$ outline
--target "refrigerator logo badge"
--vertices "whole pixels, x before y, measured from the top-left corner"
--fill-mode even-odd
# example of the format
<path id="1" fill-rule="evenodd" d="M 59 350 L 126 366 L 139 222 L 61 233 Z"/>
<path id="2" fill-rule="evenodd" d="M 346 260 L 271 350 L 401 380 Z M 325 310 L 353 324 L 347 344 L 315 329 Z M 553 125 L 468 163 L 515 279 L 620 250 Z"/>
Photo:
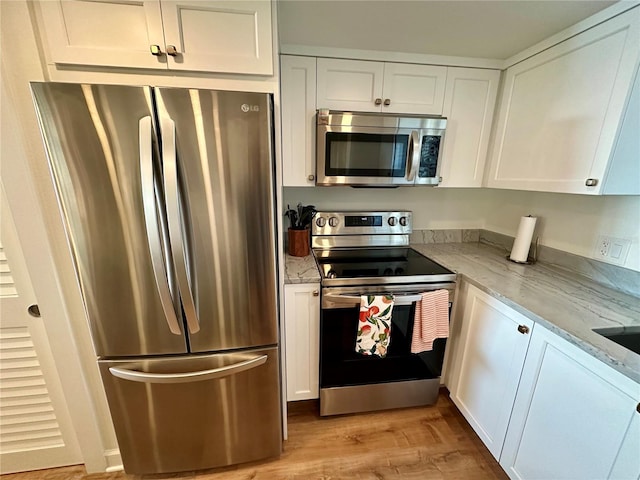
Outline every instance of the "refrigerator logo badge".
<path id="1" fill-rule="evenodd" d="M 252 112 L 259 112 L 260 108 L 259 109 L 259 105 L 254 105 L 242 104 L 241 109 L 242 111 L 246 113 L 251 111 Z"/>

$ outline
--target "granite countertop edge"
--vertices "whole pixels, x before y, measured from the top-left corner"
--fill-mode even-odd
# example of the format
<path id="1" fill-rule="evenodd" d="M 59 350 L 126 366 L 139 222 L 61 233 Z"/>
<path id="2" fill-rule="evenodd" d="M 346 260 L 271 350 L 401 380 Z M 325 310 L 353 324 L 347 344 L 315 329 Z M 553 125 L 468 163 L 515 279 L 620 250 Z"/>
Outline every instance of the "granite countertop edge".
<path id="1" fill-rule="evenodd" d="M 640 356 L 592 331 L 592 329 L 601 327 L 640 326 L 640 299 L 604 286 L 579 275 L 546 264 L 522 265 L 509 262 L 506 258 L 506 252 L 496 247 L 478 243 L 445 243 L 441 244 L 411 244 L 414 249 L 458 274 L 459 280 L 464 280 L 507 305 L 517 312 L 550 330 L 592 356 L 602 361 L 640 385 Z M 285 255 L 285 284 L 320 283 L 320 275 L 313 254 L 306 257 L 293 257 Z"/>

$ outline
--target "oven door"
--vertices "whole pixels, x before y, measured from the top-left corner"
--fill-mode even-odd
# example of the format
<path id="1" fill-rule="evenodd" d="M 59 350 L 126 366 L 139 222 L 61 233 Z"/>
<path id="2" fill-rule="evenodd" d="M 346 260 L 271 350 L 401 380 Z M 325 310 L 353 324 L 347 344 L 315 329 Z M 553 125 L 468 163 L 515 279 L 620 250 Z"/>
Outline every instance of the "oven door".
<path id="1" fill-rule="evenodd" d="M 320 377 L 320 385 L 321 389 L 438 378 L 441 373 L 446 343 L 446 339 L 436 339 L 433 350 L 417 354 L 410 353 L 415 308 L 415 302 L 419 300 L 422 292 L 443 289 L 449 290 L 450 310 L 454 299 L 455 283 L 442 283 L 405 286 L 335 287 L 322 289 Z M 391 293 L 395 296 L 391 325 L 390 344 L 386 356 L 382 358 L 375 356 L 364 356 L 355 351 L 360 302 L 360 296 L 364 294 L 373 295 Z"/>

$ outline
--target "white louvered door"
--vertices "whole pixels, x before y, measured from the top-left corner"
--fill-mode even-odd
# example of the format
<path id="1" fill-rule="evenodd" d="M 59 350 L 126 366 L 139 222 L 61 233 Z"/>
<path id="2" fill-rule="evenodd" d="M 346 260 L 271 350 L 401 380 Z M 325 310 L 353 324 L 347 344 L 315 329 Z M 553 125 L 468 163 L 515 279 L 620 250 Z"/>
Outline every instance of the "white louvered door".
<path id="1" fill-rule="evenodd" d="M 31 316 L 27 310 L 29 306 L 36 303 L 31 284 L 3 189 L 0 192 L 0 419 L 0 474 L 82 463 L 82 458 L 70 417 L 43 323 L 45 318 Z"/>

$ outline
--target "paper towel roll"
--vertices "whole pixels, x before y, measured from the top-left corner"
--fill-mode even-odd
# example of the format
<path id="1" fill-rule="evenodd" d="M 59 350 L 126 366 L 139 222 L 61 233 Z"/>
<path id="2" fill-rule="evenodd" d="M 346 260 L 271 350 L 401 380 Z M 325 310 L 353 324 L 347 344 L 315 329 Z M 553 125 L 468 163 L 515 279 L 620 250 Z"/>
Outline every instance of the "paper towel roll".
<path id="1" fill-rule="evenodd" d="M 537 219 L 537 217 L 533 217 L 530 215 L 525 217 L 521 217 L 515 240 L 512 249 L 510 256 L 510 259 L 517 262 L 527 262 L 529 251 Z"/>

